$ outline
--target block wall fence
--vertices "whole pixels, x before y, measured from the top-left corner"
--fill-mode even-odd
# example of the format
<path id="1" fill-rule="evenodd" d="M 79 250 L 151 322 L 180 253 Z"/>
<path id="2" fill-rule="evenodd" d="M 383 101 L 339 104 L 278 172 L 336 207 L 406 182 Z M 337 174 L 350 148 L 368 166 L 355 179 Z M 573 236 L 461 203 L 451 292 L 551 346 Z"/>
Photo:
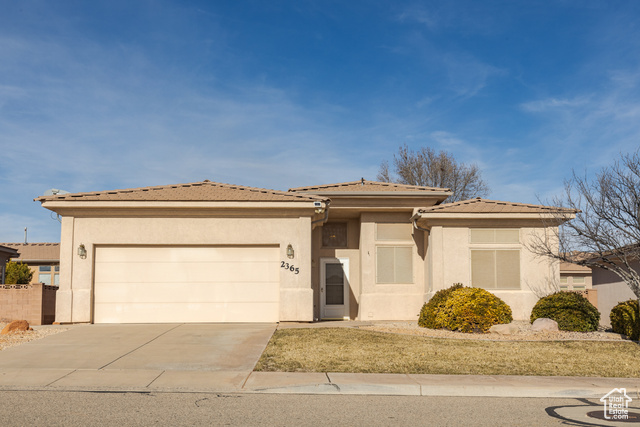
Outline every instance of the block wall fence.
<path id="1" fill-rule="evenodd" d="M 15 285 L 0 285 L 0 321 L 25 320 L 31 325 L 37 325 L 52 324 L 55 320 L 56 293 L 58 288 L 54 286 L 49 286 L 41 284 Z"/>

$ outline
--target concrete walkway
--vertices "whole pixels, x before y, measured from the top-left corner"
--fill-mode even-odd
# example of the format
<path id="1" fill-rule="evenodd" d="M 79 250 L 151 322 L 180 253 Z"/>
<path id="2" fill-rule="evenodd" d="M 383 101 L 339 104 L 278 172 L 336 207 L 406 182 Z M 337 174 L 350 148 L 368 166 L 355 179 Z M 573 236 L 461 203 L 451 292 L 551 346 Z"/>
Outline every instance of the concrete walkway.
<path id="1" fill-rule="evenodd" d="M 403 395 L 430 396 L 539 397 L 599 398 L 615 388 L 625 388 L 632 399 L 640 399 L 640 379 L 614 378 L 445 375 L 251 372 L 275 329 L 275 324 L 162 324 L 158 325 L 74 325 L 69 331 L 0 351 L 0 390 L 80 390 L 84 391 L 189 392 Z"/>

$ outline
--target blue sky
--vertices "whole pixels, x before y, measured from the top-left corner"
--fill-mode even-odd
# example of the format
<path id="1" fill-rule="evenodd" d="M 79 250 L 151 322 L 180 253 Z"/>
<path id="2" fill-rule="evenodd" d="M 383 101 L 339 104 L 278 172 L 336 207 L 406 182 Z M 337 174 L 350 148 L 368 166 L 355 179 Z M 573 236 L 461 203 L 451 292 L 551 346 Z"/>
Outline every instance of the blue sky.
<path id="1" fill-rule="evenodd" d="M 640 146 L 640 4 L 636 1 L 304 1 L 31 1 L 0 0 L 0 241 L 22 241 L 24 227 L 29 227 L 29 241 L 60 241 L 60 226 L 34 199 L 50 187 L 79 192 L 191 182 L 205 180 L 277 189 L 299 186 L 375 178 L 381 161 L 391 158 L 401 144 L 447 150 L 460 161 L 478 163 L 495 199 L 532 203 L 558 194 L 572 170 L 593 172 Z"/>

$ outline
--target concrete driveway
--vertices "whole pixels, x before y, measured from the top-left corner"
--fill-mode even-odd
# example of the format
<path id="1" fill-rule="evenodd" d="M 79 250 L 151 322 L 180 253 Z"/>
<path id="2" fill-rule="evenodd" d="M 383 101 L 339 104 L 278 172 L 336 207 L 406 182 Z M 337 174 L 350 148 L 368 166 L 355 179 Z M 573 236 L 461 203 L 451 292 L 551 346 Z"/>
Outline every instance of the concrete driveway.
<path id="1" fill-rule="evenodd" d="M 276 328 L 276 324 L 129 324 L 125 325 L 73 325 L 70 331 L 54 335 L 0 352 L 0 387 L 96 388 L 170 388 L 214 388 L 220 390 L 241 388 L 254 367 Z"/>

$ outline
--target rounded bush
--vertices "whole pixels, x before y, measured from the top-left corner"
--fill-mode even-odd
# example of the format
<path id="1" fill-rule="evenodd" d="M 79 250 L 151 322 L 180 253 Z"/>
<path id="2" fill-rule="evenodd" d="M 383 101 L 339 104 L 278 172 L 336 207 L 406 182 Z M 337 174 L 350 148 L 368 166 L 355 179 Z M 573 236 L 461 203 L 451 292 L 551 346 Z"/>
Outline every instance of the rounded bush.
<path id="1" fill-rule="evenodd" d="M 448 288 L 437 291 L 428 302 L 424 304 L 420 312 L 418 323 L 419 326 L 427 328 L 435 329 L 442 328 L 437 326 L 436 325 L 435 320 L 437 313 L 440 308 L 449 297 L 452 292 L 463 287 L 462 283 L 457 283 Z"/>
<path id="2" fill-rule="evenodd" d="M 627 301 L 618 303 L 610 312 L 610 319 L 612 328 L 614 332 L 625 335 L 633 340 L 640 340 L 640 326 L 639 305 L 638 300 L 631 299 Z"/>
<path id="3" fill-rule="evenodd" d="M 476 332 L 488 332 L 489 328 L 496 324 L 504 324 L 509 323 L 513 320 L 512 316 L 512 312 L 509 306 L 499 298 L 491 293 L 481 288 L 462 287 L 452 291 L 448 298 L 441 306 L 436 315 L 435 324 L 440 328 L 445 328 L 454 331 L 458 331 L 467 333 Z"/>
<path id="4" fill-rule="evenodd" d="M 601 313 L 585 298 L 581 295 L 575 292 L 560 291 L 542 298 L 537 302 L 532 311 L 530 318 L 531 323 L 540 318 L 549 318 L 556 321 L 560 330 L 570 331 L 587 332 L 597 330 Z"/>

